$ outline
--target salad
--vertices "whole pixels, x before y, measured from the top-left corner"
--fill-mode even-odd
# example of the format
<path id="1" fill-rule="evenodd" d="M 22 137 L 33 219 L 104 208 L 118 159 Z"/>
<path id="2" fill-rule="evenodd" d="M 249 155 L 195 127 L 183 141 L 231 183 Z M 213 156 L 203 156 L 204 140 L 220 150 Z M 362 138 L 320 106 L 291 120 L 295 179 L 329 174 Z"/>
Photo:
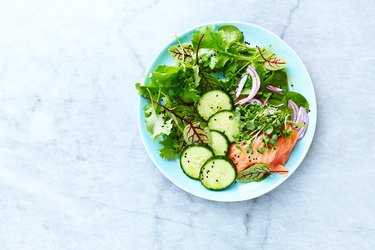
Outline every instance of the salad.
<path id="1" fill-rule="evenodd" d="M 158 140 L 161 145 L 160 156 L 168 160 L 179 159 L 182 171 L 189 177 L 200 181 L 209 190 L 223 190 L 237 181 L 245 183 L 261 181 L 273 174 L 287 174 L 288 170 L 285 165 L 297 141 L 303 137 L 308 127 L 309 104 L 305 97 L 293 90 L 293 85 L 289 83 L 286 71 L 287 61 L 273 52 L 271 48 L 265 48 L 250 44 L 239 29 L 231 24 L 218 27 L 210 25 L 196 30 L 189 43 L 182 43 L 176 36 L 176 43 L 167 50 L 174 59 L 174 65 L 160 65 L 148 75 L 145 84 L 135 83 L 140 96 L 149 100 L 144 109 L 146 127 L 153 140 Z"/>

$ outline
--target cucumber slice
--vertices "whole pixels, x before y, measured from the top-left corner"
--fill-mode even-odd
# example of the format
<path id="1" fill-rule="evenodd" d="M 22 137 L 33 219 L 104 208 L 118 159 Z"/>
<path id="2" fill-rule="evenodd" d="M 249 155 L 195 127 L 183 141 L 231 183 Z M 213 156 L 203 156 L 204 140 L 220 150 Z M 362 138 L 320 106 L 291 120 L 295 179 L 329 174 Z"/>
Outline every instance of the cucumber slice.
<path id="1" fill-rule="evenodd" d="M 188 146 L 182 151 L 180 159 L 180 164 L 183 171 L 186 175 L 194 179 L 198 179 L 199 177 L 200 170 L 202 166 L 207 160 L 213 156 L 213 152 L 212 149 L 204 145 L 190 145 L 192 146 Z"/>
<path id="2" fill-rule="evenodd" d="M 236 179 L 236 169 L 234 165 L 227 157 L 221 156 L 214 156 L 206 161 L 200 170 L 200 174 L 199 178 L 203 186 L 211 190 L 221 190 L 226 188 L 230 186 Z"/>
<path id="3" fill-rule="evenodd" d="M 230 142 L 225 134 L 219 131 L 215 130 L 211 130 L 210 133 L 210 137 L 209 146 L 212 148 L 215 155 L 219 155 L 226 156 L 228 152 Z"/>
<path id="4" fill-rule="evenodd" d="M 207 121 L 211 115 L 212 115 L 219 111 L 224 110 L 231 110 L 233 106 L 232 100 L 230 96 L 226 93 L 220 90 L 211 90 L 213 91 L 206 92 L 201 98 L 198 103 L 197 109 L 198 113 L 203 119 Z"/>
<path id="5" fill-rule="evenodd" d="M 217 130 L 224 133 L 227 137 L 230 142 L 234 142 L 234 137 L 238 136 L 240 132 L 239 128 L 239 124 L 237 120 L 235 118 L 235 113 L 231 111 L 226 110 L 224 111 L 220 111 L 211 116 L 209 120 L 208 121 L 208 126 L 210 130 Z"/>

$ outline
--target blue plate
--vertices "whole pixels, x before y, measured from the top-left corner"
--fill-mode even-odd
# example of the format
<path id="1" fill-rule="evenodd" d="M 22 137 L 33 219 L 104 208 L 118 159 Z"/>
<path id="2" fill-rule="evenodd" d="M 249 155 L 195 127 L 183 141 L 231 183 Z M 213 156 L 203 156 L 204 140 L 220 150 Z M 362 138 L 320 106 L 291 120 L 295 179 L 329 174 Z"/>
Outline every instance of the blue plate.
<path id="1" fill-rule="evenodd" d="M 286 176 L 273 174 L 261 182 L 249 183 L 235 183 L 227 189 L 220 191 L 211 191 L 204 188 L 198 180 L 191 179 L 184 174 L 180 167 L 178 160 L 168 161 L 159 156 L 159 152 L 160 146 L 158 141 L 152 141 L 151 137 L 146 128 L 143 109 L 148 100 L 139 97 L 138 109 L 139 119 L 139 128 L 144 145 L 151 159 L 158 168 L 170 181 L 183 190 L 196 196 L 210 200 L 221 201 L 226 202 L 248 200 L 262 195 L 274 189 L 287 179 L 298 167 L 307 153 L 312 142 L 315 130 L 317 118 L 317 108 L 315 94 L 311 79 L 304 65 L 301 60 L 292 48 L 276 35 L 269 31 L 253 24 L 238 22 L 218 22 L 214 23 L 217 27 L 228 24 L 236 25 L 244 34 L 245 40 L 254 45 L 265 47 L 272 46 L 275 53 L 285 58 L 288 62 L 286 69 L 290 83 L 294 84 L 294 91 L 301 93 L 306 97 L 310 105 L 309 122 L 309 126 L 303 139 L 298 141 L 286 165 L 290 173 Z M 166 50 L 171 46 L 177 43 L 175 39 L 159 52 L 147 70 L 146 75 L 153 71 L 160 64 L 170 65 L 174 62 Z M 178 36 L 182 42 L 189 42 L 196 29 L 210 24 L 206 24 L 201 26 L 193 28 Z"/>

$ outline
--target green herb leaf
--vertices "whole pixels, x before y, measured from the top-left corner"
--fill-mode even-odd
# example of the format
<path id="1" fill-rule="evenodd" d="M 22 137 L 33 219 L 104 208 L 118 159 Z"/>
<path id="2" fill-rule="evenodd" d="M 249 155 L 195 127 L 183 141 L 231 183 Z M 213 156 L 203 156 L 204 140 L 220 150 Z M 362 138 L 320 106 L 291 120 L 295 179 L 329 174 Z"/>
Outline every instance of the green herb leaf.
<path id="1" fill-rule="evenodd" d="M 291 100 L 295 102 L 298 106 L 301 106 L 305 108 L 307 112 L 308 110 L 309 112 L 309 104 L 306 98 L 302 95 L 296 92 L 290 91 L 286 94 L 286 96 L 287 100 Z"/>
<path id="2" fill-rule="evenodd" d="M 200 28 L 192 35 L 192 43 L 195 51 L 197 49 L 199 41 L 202 35 L 204 34 L 204 37 L 201 42 L 200 46 L 201 50 L 202 48 L 206 48 L 214 50 L 219 50 L 226 51 L 230 44 L 229 44 L 225 38 L 223 33 L 214 31 L 215 27 L 214 25 L 211 25 Z"/>
<path id="3" fill-rule="evenodd" d="M 160 107 L 157 106 L 153 103 L 151 102 L 146 105 L 144 109 L 146 117 L 145 116 L 145 121 L 147 129 L 152 135 L 152 139 L 154 140 L 162 135 L 167 135 L 171 132 L 172 126 L 172 119 L 165 120 L 165 116 L 161 111 Z"/>
<path id="4" fill-rule="evenodd" d="M 181 142 L 178 137 L 176 133 L 172 133 L 159 142 L 163 147 L 162 148 L 160 151 L 160 156 L 168 160 L 173 160 L 179 157 L 181 149 L 182 149 Z"/>
<path id="5" fill-rule="evenodd" d="M 247 182 L 254 182 L 263 180 L 266 177 L 271 173 L 271 169 L 269 168 L 268 164 L 254 164 L 248 168 L 238 173 L 237 178 L 238 181 L 246 183 Z"/>
<path id="6" fill-rule="evenodd" d="M 242 32 L 236 27 L 232 25 L 225 25 L 223 26 L 222 26 L 218 29 L 223 35 L 227 42 L 231 43 L 234 42 L 243 42 L 244 38 L 244 36 Z"/>
<path id="7" fill-rule="evenodd" d="M 200 143 L 208 143 L 209 140 L 208 135 L 205 129 L 201 127 L 199 123 L 189 123 L 184 129 L 183 135 L 184 139 L 187 144 Z"/>
<path id="8" fill-rule="evenodd" d="M 288 81 L 287 74 L 283 71 L 273 71 L 270 76 L 261 84 L 260 91 L 262 91 L 271 92 L 265 87 L 268 85 L 270 85 L 281 88 L 282 89 L 284 93 L 288 92 Z"/>
<path id="9" fill-rule="evenodd" d="M 174 45 L 168 48 L 168 53 L 177 61 L 187 62 L 191 63 L 193 61 L 194 51 L 193 45 L 189 43 L 185 43 L 180 46 L 180 44 Z"/>
<path id="10" fill-rule="evenodd" d="M 274 55 L 268 59 L 264 64 L 265 68 L 271 71 L 276 71 L 285 68 L 287 65 L 287 61 L 283 58 L 279 56 L 275 55 Z"/>

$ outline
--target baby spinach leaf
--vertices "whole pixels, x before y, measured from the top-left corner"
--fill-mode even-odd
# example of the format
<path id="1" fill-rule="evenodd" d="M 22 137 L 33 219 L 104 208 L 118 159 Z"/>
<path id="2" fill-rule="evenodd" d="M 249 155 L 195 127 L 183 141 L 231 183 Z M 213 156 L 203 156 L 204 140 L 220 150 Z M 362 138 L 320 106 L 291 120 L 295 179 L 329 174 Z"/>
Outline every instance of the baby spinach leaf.
<path id="1" fill-rule="evenodd" d="M 283 71 L 273 71 L 269 77 L 263 82 L 262 83 L 260 89 L 262 91 L 270 91 L 266 89 L 267 84 L 268 85 L 270 85 L 281 88 L 285 94 L 288 90 L 288 83 L 287 74 Z"/>
<path id="2" fill-rule="evenodd" d="M 295 102 L 298 106 L 302 106 L 303 107 L 308 111 L 309 111 L 309 104 L 306 98 L 302 95 L 296 92 L 290 91 L 286 94 L 286 96 L 287 100 L 291 100 Z"/>

